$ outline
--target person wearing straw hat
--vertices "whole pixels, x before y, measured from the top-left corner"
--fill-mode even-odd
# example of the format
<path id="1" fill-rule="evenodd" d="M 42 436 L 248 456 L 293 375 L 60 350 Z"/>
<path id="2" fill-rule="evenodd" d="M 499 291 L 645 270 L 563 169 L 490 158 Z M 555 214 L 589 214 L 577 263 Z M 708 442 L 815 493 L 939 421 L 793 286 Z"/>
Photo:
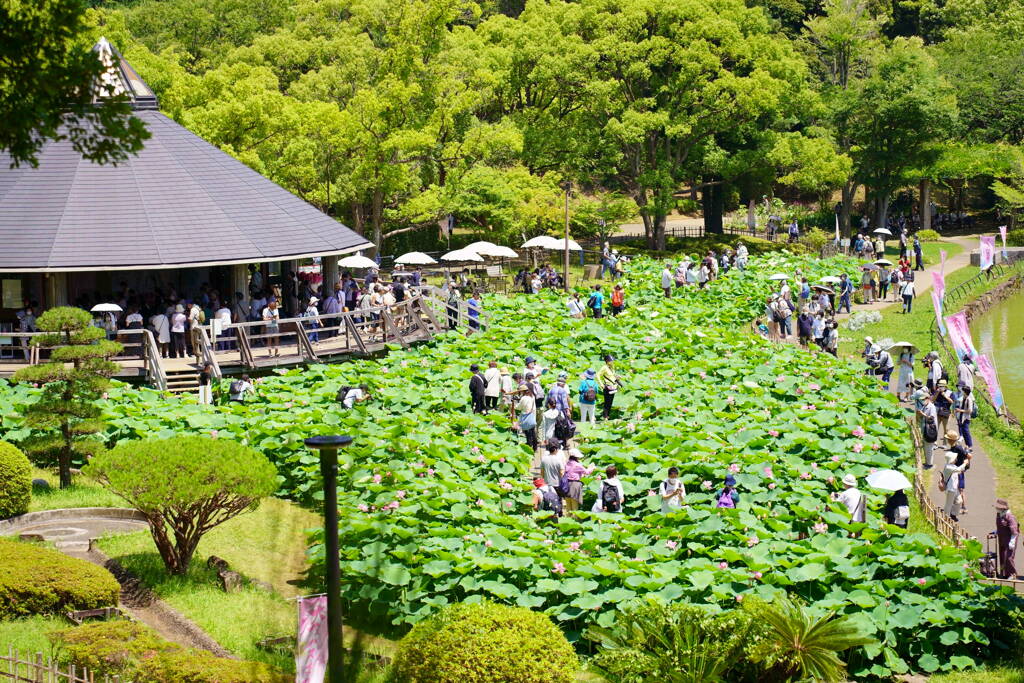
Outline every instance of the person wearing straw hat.
<path id="1" fill-rule="evenodd" d="M 957 453 L 949 450 L 946 454 L 946 464 L 940 475 L 939 488 L 945 493 L 944 512 L 954 521 L 959 521 L 960 507 L 962 498 L 959 487 L 959 474 L 966 468 L 966 462 L 960 466 L 956 465 Z"/>
<path id="2" fill-rule="evenodd" d="M 937 411 L 938 424 L 940 435 L 949 431 L 949 423 L 950 419 L 953 415 L 955 404 L 955 400 L 952 393 L 949 389 L 947 379 L 939 379 L 933 397 L 933 401 Z"/>
<path id="3" fill-rule="evenodd" d="M 996 536 L 999 562 L 999 578 L 1016 578 L 1017 574 L 1014 563 L 1014 557 L 1019 531 L 1018 522 L 1010 511 L 1008 502 L 1004 499 L 997 499 L 994 505 L 996 512 L 996 530 L 992 533 Z"/>
<path id="4" fill-rule="evenodd" d="M 866 497 L 857 487 L 857 478 L 852 474 L 847 473 L 841 480 L 845 488 L 841 493 L 833 494 L 835 500 L 842 503 L 846 507 L 849 514 L 851 523 L 865 521 L 866 507 Z"/>
<path id="5" fill-rule="evenodd" d="M 960 514 L 965 514 L 968 512 L 964 495 L 965 485 L 965 471 L 970 468 L 970 462 L 972 457 L 968 448 L 964 441 L 956 431 L 950 430 L 944 436 L 947 447 L 947 452 L 956 454 L 955 465 L 963 467 L 954 483 L 960 494 Z"/>

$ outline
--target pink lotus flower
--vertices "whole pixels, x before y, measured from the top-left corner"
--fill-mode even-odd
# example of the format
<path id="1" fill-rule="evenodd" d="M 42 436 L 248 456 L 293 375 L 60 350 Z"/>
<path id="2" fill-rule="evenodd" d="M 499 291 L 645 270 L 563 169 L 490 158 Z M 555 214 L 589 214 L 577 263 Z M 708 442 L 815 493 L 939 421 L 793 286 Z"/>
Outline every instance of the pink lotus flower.
<path id="1" fill-rule="evenodd" d="M 475 453 L 479 453 L 480 452 L 480 448 L 478 446 L 474 446 L 471 448 L 471 452 Z"/>
<path id="2" fill-rule="evenodd" d="M 801 480 L 810 480 L 812 475 L 808 472 L 804 473 L 799 474 Z"/>
<path id="3" fill-rule="evenodd" d="M 811 464 L 811 468 L 813 469 L 817 469 L 818 467 L 817 463 L 812 462 Z"/>
<path id="4" fill-rule="evenodd" d="M 770 490 L 774 490 L 776 487 L 776 486 L 775 482 L 771 482 L 767 485 Z"/>
<path id="5" fill-rule="evenodd" d="M 768 429 L 768 434 L 773 437 L 777 437 L 781 434 L 778 430 L 773 429 L 769 430 Z"/>
<path id="6" fill-rule="evenodd" d="M 419 472 L 417 475 L 417 476 L 422 478 L 423 476 L 424 478 L 425 474 L 424 472 Z"/>
<path id="7" fill-rule="evenodd" d="M 873 443 L 871 447 L 873 448 L 871 449 L 876 451 L 880 449 L 881 448 L 880 444 L 876 443 Z"/>
<path id="8" fill-rule="evenodd" d="M 927 582 L 925 578 L 918 578 L 917 581 L 918 584 L 924 586 Z"/>
<path id="9" fill-rule="evenodd" d="M 100 397 L 104 400 L 108 399 L 109 397 L 107 392 L 103 392 Z"/>
<path id="10" fill-rule="evenodd" d="M 631 422 L 626 424 L 625 428 L 628 433 L 634 433 L 636 430 L 636 425 Z"/>
<path id="11" fill-rule="evenodd" d="M 653 490 L 649 490 L 647 494 L 648 496 L 652 496 L 656 495 L 656 492 Z"/>
<path id="12" fill-rule="evenodd" d="M 387 507 L 393 510 L 397 509 L 400 507 L 400 503 L 397 501 L 393 501 L 386 506 Z"/>
<path id="13" fill-rule="evenodd" d="M 400 499 L 400 500 L 405 498 L 407 494 L 405 490 L 397 490 L 395 496 L 396 494 L 396 498 Z"/>
<path id="14" fill-rule="evenodd" d="M 747 539 L 747 543 L 748 547 L 752 547 L 758 544 L 760 541 L 759 537 L 756 536 L 752 536 Z"/>
<path id="15" fill-rule="evenodd" d="M 701 371 L 699 374 L 700 378 L 702 379 L 706 379 L 707 377 L 707 375 L 705 371 Z"/>
<path id="16" fill-rule="evenodd" d="M 426 473 L 428 476 L 432 476 L 435 474 L 435 470 L 432 468 L 428 468 L 426 472 Z"/>
<path id="17" fill-rule="evenodd" d="M 505 490 L 509 490 L 513 489 L 513 485 L 506 481 L 504 481 L 499 484 L 501 488 Z"/>
<path id="18" fill-rule="evenodd" d="M 808 390 L 813 391 L 818 391 L 822 388 L 816 383 L 812 383 L 808 385 Z"/>
<path id="19" fill-rule="evenodd" d="M 216 430 L 211 430 L 210 434 L 211 438 L 218 438 L 219 431 L 215 429 Z"/>
<path id="20" fill-rule="evenodd" d="M 703 489 L 708 489 L 712 488 L 713 485 L 711 481 L 705 480 L 703 480 L 701 485 Z"/>
<path id="21" fill-rule="evenodd" d="M 493 546 L 493 542 L 490 540 L 486 540 L 484 544 L 486 548 L 487 547 L 491 547 Z"/>
<path id="22" fill-rule="evenodd" d="M 469 535 L 465 535 L 462 537 L 464 541 L 468 541 L 471 540 L 471 536 Z"/>
<path id="23" fill-rule="evenodd" d="M 810 376 L 810 373 L 808 372 L 804 372 L 803 371 L 802 376 L 806 378 Z"/>
<path id="24" fill-rule="evenodd" d="M 738 385 L 734 384 L 733 384 L 730 386 L 730 390 L 734 391 L 738 390 Z"/>
<path id="25" fill-rule="evenodd" d="M 766 466 L 763 471 L 765 475 L 769 478 L 773 478 L 774 476 L 772 468 L 770 466 Z"/>
<path id="26" fill-rule="evenodd" d="M 803 406 L 803 409 L 808 411 L 812 411 L 816 410 L 816 408 L 813 404 L 810 404 Z"/>
<path id="27" fill-rule="evenodd" d="M 671 540 L 667 540 L 665 543 L 665 547 L 670 550 L 672 550 L 676 549 L 677 545 L 678 545 L 676 541 Z"/>
<path id="28" fill-rule="evenodd" d="M 505 504 L 506 508 L 511 508 L 513 507 L 513 503 L 511 501 L 507 501 Z"/>
<path id="29" fill-rule="evenodd" d="M 863 443 L 858 441 L 853 444 L 852 448 L 853 452 L 858 453 L 862 452 L 863 448 Z"/>
<path id="30" fill-rule="evenodd" d="M 476 459 L 477 459 L 478 462 L 485 462 L 486 459 L 484 455 L 480 454 L 482 455 L 478 455 Z"/>
<path id="31" fill-rule="evenodd" d="M 782 382 L 786 380 L 786 376 L 784 375 L 780 375 L 775 378 L 776 383 Z"/>
<path id="32" fill-rule="evenodd" d="M 573 541 L 568 544 L 571 551 L 579 551 L 580 547 L 580 543 L 575 541 Z"/>
<path id="33" fill-rule="evenodd" d="M 855 437 L 859 438 L 863 438 L 865 435 L 865 431 L 862 426 L 858 426 L 851 430 L 851 434 Z"/>
<path id="34" fill-rule="evenodd" d="M 560 575 L 565 574 L 566 570 L 564 566 L 561 562 L 555 562 L 553 565 L 552 572 Z"/>
<path id="35" fill-rule="evenodd" d="M 869 469 L 869 474 L 872 474 L 876 472 L 877 471 L 876 468 L 872 468 L 874 467 L 870 468 Z"/>
<path id="36" fill-rule="evenodd" d="M 483 505 L 484 507 L 485 503 L 482 499 L 478 499 L 476 502 L 477 505 L 482 507 Z"/>
<path id="37" fill-rule="evenodd" d="M 735 399 L 732 395 L 728 396 L 726 400 L 727 404 L 732 405 L 735 403 Z"/>
<path id="38" fill-rule="evenodd" d="M 499 462 L 501 463 L 505 463 L 506 461 L 505 457 L 501 457 L 500 459 L 499 457 Z"/>
<path id="39" fill-rule="evenodd" d="M 834 476 L 830 476 L 826 479 L 829 484 L 833 484 L 835 480 Z"/>
<path id="40" fill-rule="evenodd" d="M 381 483 L 383 477 L 379 474 L 374 474 L 373 477 L 373 484 L 377 484 Z"/>
<path id="41" fill-rule="evenodd" d="M 804 394 L 804 390 L 802 388 L 798 387 L 795 390 L 796 395 L 802 395 Z"/>
<path id="42" fill-rule="evenodd" d="M 734 473 L 739 473 L 741 469 L 740 465 L 736 463 L 731 463 L 728 468 L 729 472 Z"/>
<path id="43" fill-rule="evenodd" d="M 467 435 L 471 432 L 470 431 L 467 427 L 467 429 L 464 429 L 462 433 L 464 434 L 462 435 Z"/>
<path id="44" fill-rule="evenodd" d="M 364 503 L 360 503 L 357 507 L 360 511 L 365 513 L 369 511 L 369 506 Z"/>
<path id="45" fill-rule="evenodd" d="M 728 569 L 729 564 L 725 561 L 722 561 L 718 563 L 718 567 L 720 570 L 724 570 Z"/>
<path id="46" fill-rule="evenodd" d="M 763 574 L 759 571 L 755 571 L 752 575 L 754 579 L 759 580 L 762 578 Z"/>
<path id="47" fill-rule="evenodd" d="M 745 597 L 741 594 L 735 596 L 735 600 L 738 602 L 742 602 L 744 598 Z"/>
<path id="48" fill-rule="evenodd" d="M 838 455 L 835 455 L 831 456 L 831 461 L 834 462 L 838 462 L 840 461 L 840 457 Z"/>
<path id="49" fill-rule="evenodd" d="M 823 522 L 819 522 L 814 524 L 813 528 L 815 532 L 820 533 L 826 533 L 828 529 L 828 525 Z"/>

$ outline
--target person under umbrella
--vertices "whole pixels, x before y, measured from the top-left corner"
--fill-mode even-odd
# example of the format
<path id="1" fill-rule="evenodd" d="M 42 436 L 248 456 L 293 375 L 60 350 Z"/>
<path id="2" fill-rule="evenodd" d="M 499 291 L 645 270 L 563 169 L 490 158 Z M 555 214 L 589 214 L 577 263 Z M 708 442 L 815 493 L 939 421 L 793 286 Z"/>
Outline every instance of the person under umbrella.
<path id="1" fill-rule="evenodd" d="M 909 503 L 905 490 L 913 485 L 904 474 L 895 470 L 878 470 L 868 475 L 867 484 L 873 488 L 892 492 L 886 500 L 883 510 L 883 517 L 886 523 L 903 528 L 907 528 L 910 514 Z"/>

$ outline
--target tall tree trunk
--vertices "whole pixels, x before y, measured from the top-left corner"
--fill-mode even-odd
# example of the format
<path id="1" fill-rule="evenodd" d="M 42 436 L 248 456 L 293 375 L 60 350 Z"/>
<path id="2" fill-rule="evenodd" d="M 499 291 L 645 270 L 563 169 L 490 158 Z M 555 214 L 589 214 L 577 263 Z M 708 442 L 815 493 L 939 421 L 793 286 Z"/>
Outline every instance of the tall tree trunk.
<path id="1" fill-rule="evenodd" d="M 922 231 L 931 229 L 931 183 L 929 178 L 924 178 L 920 180 L 919 191 L 919 203 L 921 226 Z"/>
<path id="2" fill-rule="evenodd" d="M 724 225 L 723 220 L 724 208 L 725 186 L 721 184 L 708 184 L 703 188 L 702 198 L 705 234 L 724 234 Z"/>
<path id="3" fill-rule="evenodd" d="M 855 196 L 858 184 L 849 180 L 843 186 L 841 191 L 842 195 L 840 210 L 840 223 L 841 233 L 844 238 L 852 238 L 853 231 L 851 224 L 851 216 L 853 200 Z"/>
<path id="4" fill-rule="evenodd" d="M 882 228 L 886 228 L 886 219 L 889 203 L 889 196 L 887 192 L 878 192 L 875 196 L 875 212 L 874 229 Z"/>
<path id="5" fill-rule="evenodd" d="M 383 192 L 378 189 L 374 190 L 371 211 L 371 224 L 373 232 L 373 236 L 372 240 L 375 247 L 376 252 L 379 253 L 382 245 L 383 237 L 382 221 L 383 197 Z"/>
<path id="6" fill-rule="evenodd" d="M 756 228 L 755 200 L 752 198 L 748 200 L 747 211 L 747 228 L 753 232 Z"/>
<path id="7" fill-rule="evenodd" d="M 666 223 L 667 215 L 662 211 L 658 211 L 653 218 L 654 222 L 654 248 L 658 251 L 665 251 L 667 247 L 666 230 Z"/>

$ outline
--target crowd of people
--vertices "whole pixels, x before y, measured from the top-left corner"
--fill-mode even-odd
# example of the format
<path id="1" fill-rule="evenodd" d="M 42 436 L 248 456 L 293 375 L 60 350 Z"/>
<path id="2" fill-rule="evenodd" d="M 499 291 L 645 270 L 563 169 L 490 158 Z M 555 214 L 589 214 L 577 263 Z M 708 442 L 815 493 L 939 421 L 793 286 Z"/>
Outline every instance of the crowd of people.
<path id="1" fill-rule="evenodd" d="M 744 271 L 749 261 L 749 251 L 741 241 L 735 251 L 725 248 L 720 255 L 710 249 L 699 262 L 686 256 L 675 266 L 666 260 L 660 275 L 660 285 L 666 298 L 671 298 L 673 290 L 691 286 L 703 289 L 710 282 L 725 274 L 734 267 Z"/>

